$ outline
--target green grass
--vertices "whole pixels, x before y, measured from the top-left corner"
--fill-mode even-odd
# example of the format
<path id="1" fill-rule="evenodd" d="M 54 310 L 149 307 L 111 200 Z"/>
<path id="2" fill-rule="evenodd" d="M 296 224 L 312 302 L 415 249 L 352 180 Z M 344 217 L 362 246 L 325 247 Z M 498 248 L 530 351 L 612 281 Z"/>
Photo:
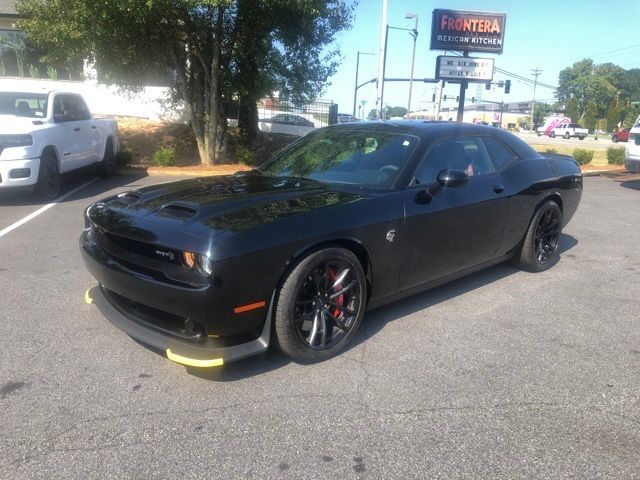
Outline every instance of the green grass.
<path id="1" fill-rule="evenodd" d="M 553 149 L 559 154 L 573 155 L 574 148 L 580 148 L 579 145 L 572 144 L 571 146 L 542 144 L 533 142 L 529 145 L 540 153 L 544 154 L 547 149 Z M 594 155 L 592 161 L 597 163 L 599 161 L 607 163 L 607 157 L 606 144 L 601 147 L 582 147 L 588 150 L 594 150 Z"/>

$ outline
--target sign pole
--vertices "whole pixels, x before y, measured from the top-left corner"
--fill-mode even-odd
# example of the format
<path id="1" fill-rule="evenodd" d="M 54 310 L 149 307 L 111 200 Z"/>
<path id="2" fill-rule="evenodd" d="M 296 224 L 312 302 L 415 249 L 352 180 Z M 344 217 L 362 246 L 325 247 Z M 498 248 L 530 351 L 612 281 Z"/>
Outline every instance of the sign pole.
<path id="1" fill-rule="evenodd" d="M 459 100 L 457 118 L 457 122 L 463 122 L 464 107 L 465 101 L 465 96 L 468 83 L 466 80 L 461 80 L 460 87 Z M 468 51 L 463 51 L 463 57 L 466 58 L 470 57 Z"/>

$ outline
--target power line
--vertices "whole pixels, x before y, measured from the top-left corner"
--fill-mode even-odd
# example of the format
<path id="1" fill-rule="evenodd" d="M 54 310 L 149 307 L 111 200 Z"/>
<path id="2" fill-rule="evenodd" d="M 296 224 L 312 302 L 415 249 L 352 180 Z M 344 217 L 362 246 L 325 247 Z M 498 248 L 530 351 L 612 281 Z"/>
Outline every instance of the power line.
<path id="1" fill-rule="evenodd" d="M 637 45 L 634 45 L 617 49 L 601 53 L 597 54 L 591 55 L 591 57 L 595 57 L 605 55 L 616 52 L 618 52 L 634 48 L 639 47 L 640 47 L 640 44 L 635 44 Z"/>

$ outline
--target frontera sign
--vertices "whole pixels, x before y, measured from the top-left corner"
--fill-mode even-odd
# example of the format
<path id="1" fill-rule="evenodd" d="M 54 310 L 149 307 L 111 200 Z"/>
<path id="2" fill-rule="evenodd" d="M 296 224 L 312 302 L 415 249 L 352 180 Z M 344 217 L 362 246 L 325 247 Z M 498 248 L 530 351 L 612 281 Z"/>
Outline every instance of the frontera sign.
<path id="1" fill-rule="evenodd" d="M 506 20 L 506 14 L 447 10 L 441 9 L 434 9 L 433 14 L 430 50 L 474 51 L 502 54 L 503 48 L 504 32 Z"/>

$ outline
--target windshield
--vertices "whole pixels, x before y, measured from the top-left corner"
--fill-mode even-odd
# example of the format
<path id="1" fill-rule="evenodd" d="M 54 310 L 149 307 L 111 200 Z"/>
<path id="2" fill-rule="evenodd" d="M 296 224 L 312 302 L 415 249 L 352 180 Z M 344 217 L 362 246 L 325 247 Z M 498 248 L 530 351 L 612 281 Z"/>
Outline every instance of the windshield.
<path id="1" fill-rule="evenodd" d="M 21 117 L 43 118 L 46 117 L 47 101 L 47 94 L 27 93 L 5 92 L 0 92 L 0 115 L 9 115 Z"/>
<path id="2" fill-rule="evenodd" d="M 393 185 L 402 167 L 408 160 L 418 142 L 418 138 L 405 134 L 336 128 L 330 128 L 311 133 L 282 152 L 262 166 L 259 170 L 267 175 L 301 177 L 324 182 L 349 184 L 380 189 L 388 188 Z"/>

